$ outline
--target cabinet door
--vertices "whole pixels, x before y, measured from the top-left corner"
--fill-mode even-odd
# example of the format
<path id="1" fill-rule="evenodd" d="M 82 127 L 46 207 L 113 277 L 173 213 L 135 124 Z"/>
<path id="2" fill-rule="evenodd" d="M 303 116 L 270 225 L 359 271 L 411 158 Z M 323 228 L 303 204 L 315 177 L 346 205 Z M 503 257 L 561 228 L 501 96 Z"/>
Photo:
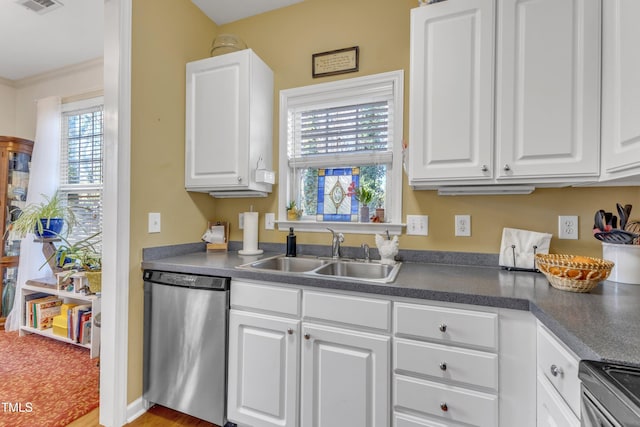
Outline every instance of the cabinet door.
<path id="1" fill-rule="evenodd" d="M 249 98 L 249 50 L 237 52 L 188 63 L 186 73 L 186 149 L 185 182 L 188 189 L 220 187 L 234 187 L 241 188 L 247 185 L 248 180 Z"/>
<path id="2" fill-rule="evenodd" d="M 640 11 L 640 3 L 636 0 L 603 0 L 603 57 L 602 68 L 603 76 L 602 97 L 602 142 L 603 172 L 606 179 L 640 175 L 640 103 L 640 50 L 637 45 L 640 38 L 640 27 L 637 22 Z M 640 182 L 638 177 L 634 183 Z"/>
<path id="3" fill-rule="evenodd" d="M 384 427 L 390 425 L 390 386 L 389 382 L 390 362 L 390 338 L 386 336 L 305 323 L 303 327 L 301 381 L 301 427 L 332 427 L 339 426 L 362 427 Z"/>
<path id="4" fill-rule="evenodd" d="M 229 318 L 228 419 L 236 423 L 258 427 L 278 426 L 283 427 L 295 427 L 297 418 L 298 348 L 299 321 L 259 314 L 231 310 Z"/>
<path id="5" fill-rule="evenodd" d="M 413 9 L 411 13 L 410 92 L 410 149 L 409 168 L 410 184 L 417 185 L 424 181 L 434 183 L 455 179 L 463 179 L 481 182 L 492 179 L 493 113 L 494 0 L 451 0 Z"/>
<path id="6" fill-rule="evenodd" d="M 499 0 L 497 54 L 496 128 L 497 160 L 497 179 L 530 178 L 542 183 L 556 181 L 568 182 L 591 179 L 599 174 L 600 72 L 600 3 L 592 0 Z"/>

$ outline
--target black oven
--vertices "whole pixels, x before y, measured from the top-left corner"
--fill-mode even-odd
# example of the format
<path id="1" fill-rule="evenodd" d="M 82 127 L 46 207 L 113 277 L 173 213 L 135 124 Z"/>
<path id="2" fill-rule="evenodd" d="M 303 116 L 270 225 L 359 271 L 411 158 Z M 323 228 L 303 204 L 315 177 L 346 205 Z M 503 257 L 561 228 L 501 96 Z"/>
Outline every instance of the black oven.
<path id="1" fill-rule="evenodd" d="M 582 383 L 581 388 L 581 418 L 583 427 L 640 427 L 640 368 L 638 367 L 594 361 L 588 361 L 582 360 L 579 365 L 579 377 Z"/>

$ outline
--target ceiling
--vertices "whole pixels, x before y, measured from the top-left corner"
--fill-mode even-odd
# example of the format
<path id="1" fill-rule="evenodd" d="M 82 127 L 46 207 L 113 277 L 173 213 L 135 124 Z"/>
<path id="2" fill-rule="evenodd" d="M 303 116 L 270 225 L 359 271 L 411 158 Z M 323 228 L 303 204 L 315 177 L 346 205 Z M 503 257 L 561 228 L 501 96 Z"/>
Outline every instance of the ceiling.
<path id="1" fill-rule="evenodd" d="M 37 13 L 20 4 L 25 1 L 36 7 L 48 0 L 0 0 L 0 53 L 2 57 L 0 64 L 0 79 L 17 80 L 98 58 L 103 56 L 103 8 L 104 0 L 53 0 L 57 4 L 43 13 Z M 192 0 L 211 20 L 220 25 L 297 3 L 304 0 Z"/>

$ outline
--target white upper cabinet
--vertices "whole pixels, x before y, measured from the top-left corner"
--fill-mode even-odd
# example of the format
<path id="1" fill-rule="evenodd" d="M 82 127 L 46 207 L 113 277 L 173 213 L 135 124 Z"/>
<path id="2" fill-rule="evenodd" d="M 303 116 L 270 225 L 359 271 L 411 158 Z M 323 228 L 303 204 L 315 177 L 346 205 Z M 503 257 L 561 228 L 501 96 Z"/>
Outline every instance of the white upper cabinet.
<path id="1" fill-rule="evenodd" d="M 603 0 L 603 9 L 602 116 L 602 180 L 620 179 L 636 185 L 640 184 L 640 51 L 638 47 L 640 41 L 640 27 L 636 19 L 640 16 L 640 2 L 636 0 Z"/>
<path id="2" fill-rule="evenodd" d="M 264 195 L 271 191 L 272 185 L 256 179 L 256 169 L 272 170 L 273 82 L 273 71 L 250 49 L 188 63 L 186 67 L 186 119 L 185 188 L 190 191 L 208 192 L 215 196 L 251 196 Z"/>
<path id="3" fill-rule="evenodd" d="M 409 160 L 410 184 L 433 183 L 455 179 L 483 182 L 493 179 L 493 94 L 494 0 L 451 0 L 411 10 L 410 97 L 410 155 Z"/>
<path id="4" fill-rule="evenodd" d="M 589 0 L 545 0 L 533 1 L 511 0 L 448 0 L 412 10 L 411 49 L 411 74 L 409 183 L 416 188 L 435 188 L 441 186 L 505 183 L 512 184 L 557 185 L 596 180 L 599 174 L 600 54 L 600 3 Z"/>
<path id="5" fill-rule="evenodd" d="M 591 0 L 499 0 L 497 50 L 496 131 L 497 175 L 499 180 L 531 179 L 530 183 L 568 183 L 594 179 L 599 174 L 600 108 L 600 2 Z"/>

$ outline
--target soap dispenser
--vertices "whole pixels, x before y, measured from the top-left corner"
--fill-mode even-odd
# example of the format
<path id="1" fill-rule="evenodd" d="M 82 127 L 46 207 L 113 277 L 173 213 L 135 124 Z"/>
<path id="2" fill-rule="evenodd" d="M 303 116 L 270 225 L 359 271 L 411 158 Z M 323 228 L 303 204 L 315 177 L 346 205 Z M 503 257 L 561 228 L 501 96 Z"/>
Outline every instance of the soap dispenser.
<path id="1" fill-rule="evenodd" d="M 289 257 L 296 257 L 296 236 L 295 236 L 293 227 L 290 227 L 286 242 L 286 256 Z"/>

